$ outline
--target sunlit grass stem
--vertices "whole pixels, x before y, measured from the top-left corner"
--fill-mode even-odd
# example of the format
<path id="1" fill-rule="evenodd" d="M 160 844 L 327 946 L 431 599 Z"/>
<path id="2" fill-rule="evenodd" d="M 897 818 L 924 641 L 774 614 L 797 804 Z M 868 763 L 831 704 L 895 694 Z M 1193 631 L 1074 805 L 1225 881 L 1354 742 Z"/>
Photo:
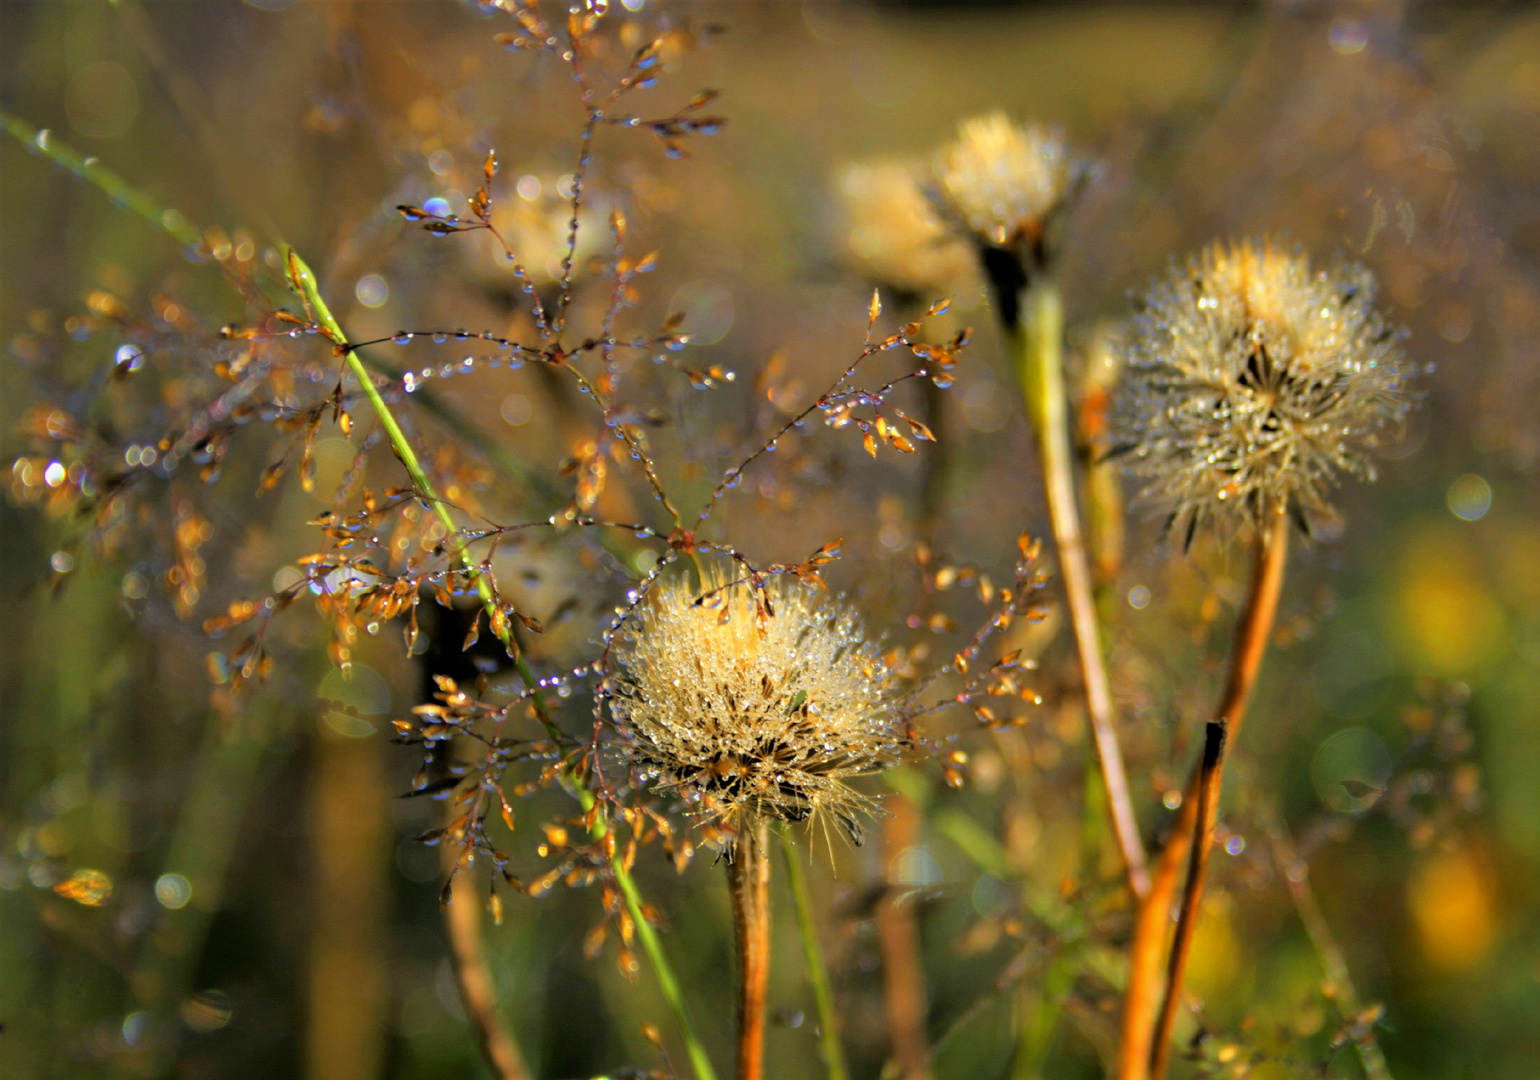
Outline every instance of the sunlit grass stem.
<path id="1" fill-rule="evenodd" d="M 1089 563 L 1076 500 L 1068 410 L 1062 362 L 1063 314 L 1059 290 L 1051 280 L 1040 280 L 1023 291 L 1019 325 L 1011 329 L 1015 370 L 1038 446 L 1047 501 L 1074 638 L 1083 673 L 1088 716 L 1104 780 L 1113 829 L 1133 893 L 1141 898 L 1150 888 L 1145 856 L 1115 725 L 1109 678 L 1103 655 Z"/>
<path id="2" fill-rule="evenodd" d="M 819 939 L 810 890 L 794 841 L 783 829 L 778 834 L 787 870 L 787 880 L 792 895 L 795 914 L 815 1003 L 821 1048 L 829 1080 L 848 1080 L 849 1073 L 840 1037 L 840 1019 L 836 1011 L 828 970 Z"/>
<path id="3" fill-rule="evenodd" d="M 347 337 L 322 298 L 313 272 L 291 247 L 282 252 L 293 283 L 361 386 L 420 497 L 429 505 L 450 538 L 459 531 L 446 504 L 441 500 L 406 436 L 355 350 L 349 349 Z M 624 860 L 622 845 L 612 844 L 610 858 L 612 870 L 667 1001 L 677 1020 L 698 1080 L 715 1080 L 715 1074 L 691 1023 L 670 964 L 644 912 L 643 902 Z M 531 691 L 531 701 L 545 726 L 555 734 L 554 724 L 537 689 L 537 680 L 521 653 L 512 646 L 511 630 L 503 619 L 493 623 L 503 627 L 498 636 L 512 656 L 516 672 Z M 499 604 L 490 582 L 462 545 L 455 555 L 463 570 L 474 580 L 479 597 L 490 618 Z M 590 835 L 600 841 L 609 833 L 607 819 L 602 809 L 591 817 Z M 574 781 L 585 812 L 595 808 L 595 796 L 581 781 Z"/>

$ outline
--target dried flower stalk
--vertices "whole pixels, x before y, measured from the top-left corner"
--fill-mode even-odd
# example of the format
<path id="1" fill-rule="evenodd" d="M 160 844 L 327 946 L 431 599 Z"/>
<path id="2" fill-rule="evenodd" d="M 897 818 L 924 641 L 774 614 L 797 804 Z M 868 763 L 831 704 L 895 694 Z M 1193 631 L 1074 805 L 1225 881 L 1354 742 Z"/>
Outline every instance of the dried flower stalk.
<path id="1" fill-rule="evenodd" d="M 1145 854 L 1116 731 L 1110 685 L 1104 661 L 1090 569 L 1075 493 L 1070 425 L 1062 371 L 1063 306 L 1052 278 L 1052 230 L 1080 177 L 1059 134 L 1038 126 L 1019 127 L 999 113 L 963 123 L 957 139 L 936 153 L 934 197 L 947 217 L 974 239 L 992 288 L 1001 322 L 1012 344 L 1014 365 L 1039 450 L 1050 519 L 1085 686 L 1088 718 L 1103 775 L 1115 835 L 1133 893 L 1141 897 L 1149 890 Z"/>
<path id="2" fill-rule="evenodd" d="M 757 816 L 738 831 L 728 862 L 729 891 L 732 904 L 735 942 L 739 965 L 737 1005 L 737 1080 L 761 1080 L 763 1073 L 763 1051 L 766 994 L 770 969 L 771 927 L 769 821 Z"/>

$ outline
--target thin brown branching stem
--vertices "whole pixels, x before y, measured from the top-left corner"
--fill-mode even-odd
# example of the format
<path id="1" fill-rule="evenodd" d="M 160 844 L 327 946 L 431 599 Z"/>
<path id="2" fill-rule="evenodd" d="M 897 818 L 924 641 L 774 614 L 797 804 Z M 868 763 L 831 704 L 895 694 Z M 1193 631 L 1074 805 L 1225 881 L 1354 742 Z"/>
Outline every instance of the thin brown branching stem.
<path id="1" fill-rule="evenodd" d="M 1298 854 L 1288 830 L 1281 821 L 1274 821 L 1269 829 L 1275 862 L 1284 879 L 1298 915 L 1324 969 L 1333 997 L 1345 1019 L 1354 1026 L 1365 1011 L 1343 953 L 1325 917 L 1311 883 L 1307 862 Z M 1374 1036 L 1371 1024 L 1363 1024 L 1361 1033 L 1355 1034 L 1354 1041 L 1368 1080 L 1393 1080 L 1384 1054 Z"/>
<path id="2" fill-rule="evenodd" d="M 771 938 L 769 825 L 767 819 L 757 817 L 746 821 L 736 837 L 727 869 L 734 924 L 736 950 L 739 964 L 737 1006 L 737 1080 L 762 1080 L 765 1004 L 770 966 Z"/>
<path id="3" fill-rule="evenodd" d="M 1134 896 L 1143 898 L 1150 890 L 1145 854 L 1116 730 L 1110 682 L 1103 654 L 1088 557 L 1076 499 L 1068 409 L 1062 370 L 1063 313 L 1058 289 L 1050 280 L 1031 286 L 1022 296 L 1022 323 L 1014 329 L 1015 367 L 1039 449 L 1048 508 L 1076 647 L 1082 669 L 1088 716 L 1102 773 L 1116 839 Z"/>
<path id="4" fill-rule="evenodd" d="M 1202 771 L 1200 762 L 1187 783 L 1178 814 L 1155 865 L 1150 891 L 1138 908 L 1129 956 L 1129 975 L 1124 998 L 1117 1080 L 1146 1080 L 1152 1053 L 1153 1022 L 1160 994 L 1172 905 L 1181 868 L 1188 862 L 1199 821 L 1198 806 Z M 1227 742 L 1237 738 L 1274 622 L 1287 557 L 1288 518 L 1282 506 L 1273 510 L 1257 543 L 1249 595 L 1236 631 L 1236 638 L 1227 683 L 1215 718 L 1225 725 Z"/>
<path id="5" fill-rule="evenodd" d="M 499 1080 L 528 1080 L 530 1075 L 497 1007 L 495 989 L 487 960 L 481 913 L 482 890 L 470 873 L 459 873 L 454 876 L 451 901 L 444 910 L 445 928 L 453 967 L 464 1012 L 485 1058 Z M 445 846 L 445 873 L 453 873 L 458 854 L 452 846 Z"/>

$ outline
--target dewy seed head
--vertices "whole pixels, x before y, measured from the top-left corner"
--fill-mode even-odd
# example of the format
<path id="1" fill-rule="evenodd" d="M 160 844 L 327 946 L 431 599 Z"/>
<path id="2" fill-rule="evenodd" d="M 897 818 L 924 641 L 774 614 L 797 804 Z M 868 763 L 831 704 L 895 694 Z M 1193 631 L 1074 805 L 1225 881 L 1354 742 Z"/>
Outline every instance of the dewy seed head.
<path id="1" fill-rule="evenodd" d="M 1189 542 L 1200 520 L 1231 527 L 1257 521 L 1270 509 L 1289 507 L 1300 521 L 1331 512 L 1325 495 L 1342 474 L 1373 480 L 1373 466 L 1365 452 L 1403 421 L 1412 401 L 1409 367 L 1397 343 L 1400 336 L 1373 308 L 1374 278 L 1354 264 L 1313 271 L 1306 256 L 1268 241 L 1213 245 L 1167 273 L 1148 290 L 1128 344 L 1114 419 L 1114 453 L 1129 454 L 1130 470 L 1145 481 L 1146 494 L 1169 507 L 1172 525 L 1182 527 Z"/>
<path id="2" fill-rule="evenodd" d="M 856 843 L 862 837 L 857 817 L 870 803 L 843 781 L 889 767 L 896 761 L 904 743 L 892 720 L 892 677 L 850 606 L 785 575 L 771 576 L 758 594 L 746 583 L 727 586 L 708 566 L 705 601 L 686 577 L 661 584 L 621 635 L 611 709 L 629 740 L 627 753 L 633 768 L 660 788 L 674 791 L 697 819 L 740 829 L 756 817 L 800 821 L 827 812 Z"/>

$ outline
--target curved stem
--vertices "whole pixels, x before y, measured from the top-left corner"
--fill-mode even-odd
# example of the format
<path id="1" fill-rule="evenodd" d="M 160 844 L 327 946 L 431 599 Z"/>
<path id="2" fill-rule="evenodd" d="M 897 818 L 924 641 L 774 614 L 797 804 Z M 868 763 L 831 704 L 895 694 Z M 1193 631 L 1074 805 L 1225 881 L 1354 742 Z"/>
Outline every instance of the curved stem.
<path id="1" fill-rule="evenodd" d="M 1119 1053 L 1118 1080 L 1146 1080 L 1153 1042 L 1152 1022 L 1161 988 L 1165 942 L 1178 875 L 1192 850 L 1199 822 L 1199 802 L 1203 772 L 1201 762 L 1186 785 L 1180 809 L 1156 865 L 1149 892 L 1137 911 L 1126 986 Z M 1238 735 L 1273 625 L 1287 558 L 1288 520 L 1283 507 L 1272 511 L 1264 534 L 1258 539 L 1249 596 L 1239 622 L 1226 686 L 1215 720 L 1223 723 L 1229 741 Z"/>
<path id="2" fill-rule="evenodd" d="M 1115 835 L 1133 893 L 1141 898 L 1150 890 L 1146 859 L 1115 726 L 1109 678 L 1103 657 L 1090 568 L 1076 501 L 1067 405 L 1062 372 L 1063 312 L 1058 290 L 1050 281 L 1030 286 L 1021 299 L 1021 324 L 1013 330 L 1016 373 L 1038 443 L 1048 508 L 1072 627 L 1083 674 L 1088 717 L 1102 771 Z"/>
<path id="3" fill-rule="evenodd" d="M 739 967 L 737 1007 L 737 1080 L 762 1080 L 765 1003 L 770 965 L 770 910 L 769 887 L 770 875 L 768 822 L 761 817 L 744 822 L 737 836 L 727 868 Z"/>
<path id="4" fill-rule="evenodd" d="M 484 1056 L 499 1080 L 528 1080 L 529 1074 L 517 1046 L 499 1013 L 482 931 L 480 890 L 468 873 L 455 875 L 450 902 L 443 911 L 452 964 L 464 1010 Z M 454 848 L 445 846 L 446 870 L 453 871 L 455 862 Z"/>
<path id="5" fill-rule="evenodd" d="M 817 1011 L 821 1046 L 829 1080 L 848 1080 L 849 1074 L 839 1033 L 839 1018 L 835 1009 L 829 976 L 813 914 L 813 904 L 808 884 L 793 841 L 785 831 L 780 831 L 779 838 L 787 869 L 787 879 L 791 889 L 796 917 Z"/>

